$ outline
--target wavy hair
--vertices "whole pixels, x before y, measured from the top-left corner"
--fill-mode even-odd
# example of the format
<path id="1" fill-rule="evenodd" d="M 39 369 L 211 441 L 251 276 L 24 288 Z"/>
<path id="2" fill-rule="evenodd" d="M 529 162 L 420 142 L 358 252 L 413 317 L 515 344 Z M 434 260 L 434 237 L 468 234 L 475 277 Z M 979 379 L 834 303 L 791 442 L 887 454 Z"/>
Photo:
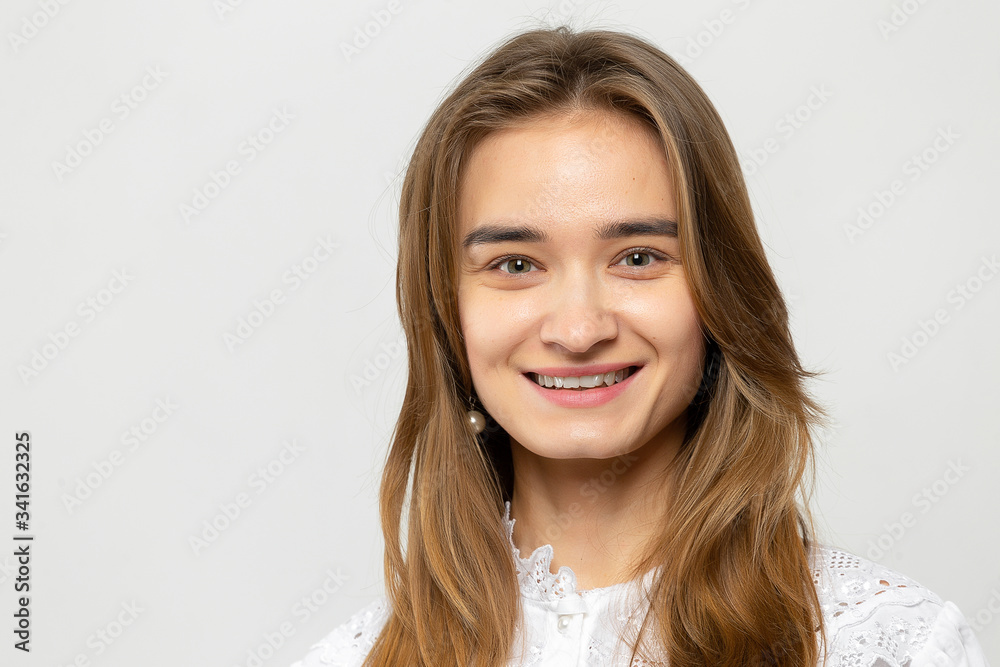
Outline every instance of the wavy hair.
<path id="1" fill-rule="evenodd" d="M 791 337 L 786 306 L 763 250 L 735 149 L 715 108 L 695 80 L 670 57 L 643 38 L 612 30 L 577 31 L 563 27 L 529 30 L 508 38 L 469 71 L 433 112 L 416 144 L 402 185 L 396 298 L 408 348 L 408 381 L 382 477 L 379 499 L 385 546 L 384 574 L 390 614 L 364 665 L 498 666 L 507 664 L 522 613 L 518 581 L 503 520 L 503 502 L 510 499 L 513 479 L 508 435 L 494 422 L 479 436 L 468 427 L 467 398 L 474 394 L 457 308 L 458 247 L 457 206 L 461 170 L 478 142 L 491 133 L 545 115 L 596 109 L 638 118 L 659 136 L 671 171 L 683 263 L 707 339 L 706 368 L 714 366 L 709 393 L 689 406 L 689 428 L 669 474 L 672 493 L 658 536 L 632 570 L 636 579 L 656 566 L 660 569 L 647 593 L 649 608 L 632 648 L 632 656 L 664 655 L 672 667 L 735 665 L 815 665 L 825 645 L 821 611 L 808 556 L 815 537 L 807 473 L 815 474 L 811 429 L 824 421 L 824 410 L 805 392 L 805 381 L 818 374 L 802 368 Z"/>

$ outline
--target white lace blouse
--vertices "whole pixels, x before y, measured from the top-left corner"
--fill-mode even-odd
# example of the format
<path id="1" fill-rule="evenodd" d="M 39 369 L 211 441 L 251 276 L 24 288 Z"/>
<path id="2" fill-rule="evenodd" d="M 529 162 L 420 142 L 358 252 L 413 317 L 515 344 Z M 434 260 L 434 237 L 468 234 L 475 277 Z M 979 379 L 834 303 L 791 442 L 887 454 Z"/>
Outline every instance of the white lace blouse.
<path id="1" fill-rule="evenodd" d="M 942 601 L 937 595 L 910 578 L 871 561 L 828 546 L 816 545 L 812 551 L 813 577 L 822 606 L 826 631 L 829 667 L 920 667 L 924 666 L 989 667 L 984 654 L 966 618 L 954 603 Z M 638 582 L 578 591 L 573 571 L 564 565 L 555 573 L 549 571 L 554 552 L 549 544 L 539 547 L 523 559 L 512 538 L 514 522 L 509 516 L 509 502 L 504 517 L 521 590 L 524 615 L 509 666 L 562 666 L 643 667 L 660 663 L 637 660 L 629 663 L 628 639 L 642 617 L 637 585 L 648 585 L 655 570 Z M 305 658 L 290 667 L 360 667 L 388 616 L 387 600 L 383 596 L 358 611 L 313 647 Z"/>

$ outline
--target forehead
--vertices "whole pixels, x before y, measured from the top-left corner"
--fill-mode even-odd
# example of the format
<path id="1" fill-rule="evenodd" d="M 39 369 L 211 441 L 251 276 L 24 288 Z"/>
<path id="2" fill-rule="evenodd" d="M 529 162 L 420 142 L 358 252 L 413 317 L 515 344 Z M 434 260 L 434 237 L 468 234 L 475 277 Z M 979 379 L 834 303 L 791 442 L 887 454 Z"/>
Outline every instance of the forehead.
<path id="1" fill-rule="evenodd" d="M 674 211 L 670 171 L 659 135 L 640 118 L 620 112 L 588 110 L 539 116 L 491 133 L 479 141 L 468 156 L 459 178 L 458 207 L 459 232 L 465 233 L 481 219 L 499 217 L 549 225 L 561 220 L 605 219 L 633 213 L 673 215 Z"/>
<path id="2" fill-rule="evenodd" d="M 532 116 L 491 132 L 479 140 L 467 156 L 461 174 L 462 180 L 498 160 L 511 157 L 524 158 L 545 154 L 578 163 L 600 160 L 610 154 L 633 153 L 637 150 L 663 153 L 661 139 L 653 128 L 636 116 L 629 113 L 590 109 L 552 112 Z"/>

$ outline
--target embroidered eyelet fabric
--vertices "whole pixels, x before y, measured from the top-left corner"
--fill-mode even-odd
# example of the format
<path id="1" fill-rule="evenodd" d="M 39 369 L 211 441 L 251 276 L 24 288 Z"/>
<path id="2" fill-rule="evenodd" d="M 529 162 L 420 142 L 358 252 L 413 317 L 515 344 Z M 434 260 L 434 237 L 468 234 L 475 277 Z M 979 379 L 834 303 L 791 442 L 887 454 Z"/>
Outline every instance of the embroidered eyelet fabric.
<path id="1" fill-rule="evenodd" d="M 812 552 L 813 578 L 821 604 L 826 628 L 827 667 L 990 667 L 966 618 L 954 603 L 945 601 L 915 581 L 884 566 L 830 546 L 814 544 Z M 648 586 L 656 572 L 651 570 L 641 581 L 578 591 L 574 572 L 566 565 L 551 573 L 553 548 L 545 544 L 523 558 L 513 541 L 514 520 L 510 519 L 508 503 L 504 518 L 520 586 L 524 616 L 518 630 L 509 667 L 546 666 L 654 667 L 667 664 L 665 657 L 648 652 L 643 657 L 630 660 L 630 644 L 642 619 L 642 588 Z M 290 667 L 360 667 L 389 615 L 388 601 L 382 596 L 362 608 L 312 647 L 308 654 Z"/>

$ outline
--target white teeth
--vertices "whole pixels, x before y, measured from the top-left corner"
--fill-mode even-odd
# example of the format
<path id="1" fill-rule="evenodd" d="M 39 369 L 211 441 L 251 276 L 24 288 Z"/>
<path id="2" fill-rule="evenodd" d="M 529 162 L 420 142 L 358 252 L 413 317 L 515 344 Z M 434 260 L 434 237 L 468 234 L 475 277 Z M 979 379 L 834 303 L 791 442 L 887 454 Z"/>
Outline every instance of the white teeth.
<path id="1" fill-rule="evenodd" d="M 625 379 L 631 375 L 629 367 L 601 374 L 583 376 L 567 377 L 549 376 L 533 373 L 536 383 L 547 388 L 568 389 L 582 389 L 598 387 L 605 385 L 610 386 Z"/>

